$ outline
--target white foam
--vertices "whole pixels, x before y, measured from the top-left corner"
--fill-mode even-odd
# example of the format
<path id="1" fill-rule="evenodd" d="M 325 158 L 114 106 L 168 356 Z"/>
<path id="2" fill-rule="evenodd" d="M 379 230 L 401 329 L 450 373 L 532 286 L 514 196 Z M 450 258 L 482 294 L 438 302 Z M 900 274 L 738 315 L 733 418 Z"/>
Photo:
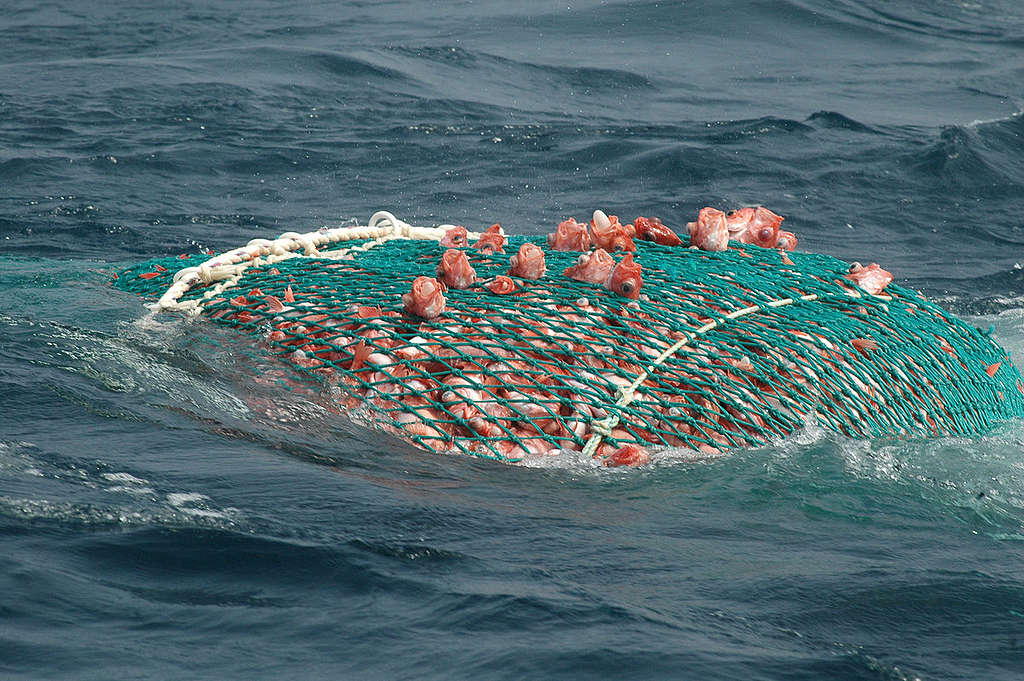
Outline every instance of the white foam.
<path id="1" fill-rule="evenodd" d="M 169 504 L 179 512 L 196 517 L 232 521 L 240 515 L 240 511 L 236 508 L 231 507 L 219 510 L 210 507 L 210 497 L 200 493 L 192 492 L 183 492 L 179 493 L 168 493 L 166 497 Z"/>
<path id="2" fill-rule="evenodd" d="M 198 493 L 170 493 L 165 496 L 172 506 L 179 507 L 183 506 L 186 504 L 197 502 L 209 499 L 208 496 Z"/>
<path id="3" fill-rule="evenodd" d="M 113 487 L 107 488 L 107 492 L 123 493 L 138 496 L 149 496 L 155 494 L 155 490 L 149 487 L 142 487 L 136 486 L 130 487 L 118 485 Z"/>
<path id="4" fill-rule="evenodd" d="M 1024 115 L 1024 106 L 1016 111 L 1006 116 L 989 119 L 975 119 L 965 125 L 966 128 L 972 129 L 981 126 L 1004 122 L 1010 121 L 1023 115 Z"/>
<path id="5" fill-rule="evenodd" d="M 107 480 L 113 482 L 120 482 L 126 484 L 139 485 L 143 485 L 147 483 L 147 480 L 138 478 L 128 473 L 120 472 L 122 473 L 106 473 L 102 474 L 102 477 Z"/>

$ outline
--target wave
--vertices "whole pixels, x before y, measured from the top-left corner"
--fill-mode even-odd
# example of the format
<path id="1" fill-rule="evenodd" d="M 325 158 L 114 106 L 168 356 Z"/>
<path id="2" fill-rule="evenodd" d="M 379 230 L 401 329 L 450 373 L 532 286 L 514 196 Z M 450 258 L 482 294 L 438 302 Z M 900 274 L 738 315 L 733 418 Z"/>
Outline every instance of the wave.
<path id="1" fill-rule="evenodd" d="M 829 129 L 833 129 L 846 130 L 856 132 L 874 134 L 879 134 L 879 130 L 870 126 L 866 125 L 838 112 L 832 111 L 819 111 L 810 115 L 806 120 L 809 124 Z"/>
<path id="2" fill-rule="evenodd" d="M 968 187 L 992 197 L 1003 197 L 1005 192 L 1024 189 L 1024 175 L 1004 160 L 1006 152 L 1013 152 L 1003 144 L 990 144 L 981 128 L 969 129 L 957 126 L 950 126 L 942 130 L 937 141 L 923 151 L 905 155 L 902 164 L 909 172 L 937 180 L 947 187 L 964 188 Z M 994 137 L 1005 138 L 996 133 Z"/>
<path id="3" fill-rule="evenodd" d="M 892 36 L 923 36 L 960 42 L 1001 43 L 1016 39 L 1024 20 L 1013 0 L 983 0 L 975 2 L 956 2 L 948 0 L 928 3 L 889 3 L 882 0 L 855 0 L 841 4 L 809 2 L 808 6 L 827 12 L 851 24 L 871 27 Z"/>

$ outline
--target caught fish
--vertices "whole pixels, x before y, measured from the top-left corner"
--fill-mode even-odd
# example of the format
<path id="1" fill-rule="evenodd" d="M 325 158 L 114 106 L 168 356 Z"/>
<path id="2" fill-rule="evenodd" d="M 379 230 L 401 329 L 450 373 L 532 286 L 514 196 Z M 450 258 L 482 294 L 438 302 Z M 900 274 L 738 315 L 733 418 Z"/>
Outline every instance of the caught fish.
<path id="1" fill-rule="evenodd" d="M 634 222 L 637 238 L 668 246 L 678 246 L 682 244 L 680 237 L 672 230 L 663 224 L 659 218 L 655 217 L 648 218 L 644 217 L 637 217 Z"/>
<path id="2" fill-rule="evenodd" d="M 728 224 L 724 212 L 710 207 L 700 209 L 697 221 L 688 223 L 691 241 L 691 245 L 707 251 L 723 251 L 727 249 L 729 240 Z"/>
<path id="3" fill-rule="evenodd" d="M 468 261 L 468 257 L 464 251 L 455 249 L 448 249 L 443 255 L 441 260 L 436 269 L 437 278 L 450 288 L 459 289 L 466 289 L 476 281 L 476 272 Z"/>
<path id="4" fill-rule="evenodd" d="M 795 233 L 780 230 L 778 233 L 778 237 L 775 246 L 776 248 L 787 251 L 794 251 L 798 241 Z"/>
<path id="5" fill-rule="evenodd" d="M 473 247 L 485 253 L 492 253 L 497 252 L 504 253 L 504 247 L 507 242 L 502 229 L 499 223 L 495 223 L 483 233 Z"/>
<path id="6" fill-rule="evenodd" d="M 466 228 L 462 226 L 456 226 L 447 230 L 444 237 L 440 240 L 440 245 L 447 248 L 462 248 L 468 246 L 468 234 Z"/>
<path id="7" fill-rule="evenodd" d="M 872 263 L 866 267 L 861 266 L 860 263 L 854 263 L 850 268 L 847 278 L 856 283 L 858 287 L 870 294 L 877 295 L 882 292 L 889 283 L 893 281 L 894 277 L 891 273 L 883 269 L 876 263 Z"/>
<path id="8" fill-rule="evenodd" d="M 627 253 L 611 272 L 605 282 L 605 287 L 625 297 L 635 300 L 639 297 L 640 289 L 642 287 L 641 266 L 633 261 L 633 253 Z"/>
<path id="9" fill-rule="evenodd" d="M 493 293 L 500 295 L 508 294 L 514 292 L 518 288 L 513 280 L 506 276 L 500 275 L 482 285 Z"/>
<path id="10" fill-rule="evenodd" d="M 589 251 L 591 243 L 588 226 L 577 222 L 574 218 L 569 218 L 559 224 L 555 232 L 548 235 L 547 239 L 550 249 L 558 251 Z"/>
<path id="11" fill-rule="evenodd" d="M 510 261 L 509 275 L 532 280 L 540 279 L 546 272 L 545 256 L 543 250 L 535 244 L 527 242 L 521 245 L 517 254 L 511 256 Z"/>
<path id="12" fill-rule="evenodd" d="M 404 310 L 408 313 L 426 319 L 433 319 L 437 317 L 446 309 L 446 299 L 442 290 L 442 284 L 432 277 L 420 276 L 414 280 L 410 292 L 403 294 L 403 302 Z"/>
<path id="13" fill-rule="evenodd" d="M 639 446 L 634 444 L 626 444 L 613 452 L 604 459 L 603 463 L 604 467 L 636 466 L 642 465 L 651 461 L 650 454 Z"/>
<path id="14" fill-rule="evenodd" d="M 614 259 L 603 249 L 599 248 L 592 252 L 581 254 L 575 265 L 564 270 L 563 274 L 574 280 L 596 284 L 604 284 L 608 279 L 616 265 Z"/>
<path id="15" fill-rule="evenodd" d="M 590 225 L 594 245 L 609 252 L 614 252 L 618 250 L 627 251 L 636 251 L 636 245 L 616 216 L 607 216 L 603 211 L 595 210 Z"/>
<path id="16" fill-rule="evenodd" d="M 730 213 L 726 218 L 727 226 L 730 236 L 730 240 L 735 240 L 741 243 L 753 244 L 766 248 L 774 248 L 777 244 L 779 233 L 779 228 L 784 218 L 761 206 L 754 207 L 746 207 Z"/>

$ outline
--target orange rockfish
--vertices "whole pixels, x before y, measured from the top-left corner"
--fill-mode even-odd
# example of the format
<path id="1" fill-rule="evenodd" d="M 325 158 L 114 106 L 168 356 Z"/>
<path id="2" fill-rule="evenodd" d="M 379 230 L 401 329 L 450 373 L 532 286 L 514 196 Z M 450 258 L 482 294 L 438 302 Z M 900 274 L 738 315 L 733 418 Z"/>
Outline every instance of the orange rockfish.
<path id="1" fill-rule="evenodd" d="M 445 310 L 446 300 L 442 290 L 442 284 L 435 279 L 425 276 L 419 276 L 413 282 L 411 291 L 402 296 L 404 308 L 407 313 L 427 319 L 432 319 L 437 317 Z"/>
<path id="2" fill-rule="evenodd" d="M 517 286 L 513 280 L 506 276 L 498 275 L 493 280 L 483 283 L 483 286 L 493 293 L 500 295 L 505 295 L 513 292 L 517 290 Z"/>
<path id="3" fill-rule="evenodd" d="M 498 252 L 504 253 L 504 245 L 508 242 L 499 223 L 496 223 L 485 231 L 473 246 L 475 249 L 490 253 Z"/>
<path id="4" fill-rule="evenodd" d="M 439 244 L 447 248 L 459 248 L 468 246 L 468 233 L 464 226 L 457 226 L 447 229 L 445 234 Z"/>
<path id="5" fill-rule="evenodd" d="M 872 263 L 866 267 L 861 266 L 860 263 L 854 263 L 850 268 L 847 278 L 856 283 L 858 287 L 870 294 L 875 295 L 879 294 L 895 278 L 891 273 L 883 269 L 876 263 Z"/>
<path id="6" fill-rule="evenodd" d="M 726 218 L 730 239 L 767 248 L 776 247 L 779 235 L 779 227 L 784 218 L 761 206 L 754 207 L 746 207 L 730 213 Z"/>
<path id="7" fill-rule="evenodd" d="M 652 241 L 659 244 L 669 246 L 678 246 L 682 244 L 682 240 L 669 228 L 663 224 L 659 218 L 655 217 L 648 218 L 644 217 L 637 217 L 634 222 L 637 237 L 643 240 Z"/>
<path id="8" fill-rule="evenodd" d="M 796 235 L 791 232 L 780 230 L 778 233 L 778 238 L 776 244 L 776 248 L 783 250 L 794 251 L 798 241 Z"/>
<path id="9" fill-rule="evenodd" d="M 448 249 L 443 255 L 441 260 L 436 269 L 437 278 L 450 288 L 465 289 L 472 285 L 476 280 L 476 274 L 469 262 L 465 252 L 457 249 Z"/>
<path id="10" fill-rule="evenodd" d="M 700 209 L 697 221 L 688 223 L 691 240 L 691 244 L 703 250 L 710 251 L 722 251 L 728 248 L 729 234 L 726 216 L 722 211 L 709 207 Z"/>
<path id="11" fill-rule="evenodd" d="M 563 274 L 575 280 L 597 284 L 604 284 L 608 279 L 616 265 L 615 260 L 604 250 L 599 248 L 592 252 L 581 254 L 574 266 L 565 269 Z"/>
<path id="12" fill-rule="evenodd" d="M 608 216 L 600 210 L 595 210 L 590 224 L 593 242 L 596 247 L 612 252 L 619 250 L 626 251 L 636 251 L 635 244 L 625 228 L 619 221 L 617 216 Z"/>
<path id="13" fill-rule="evenodd" d="M 579 223 L 572 217 L 559 224 L 557 229 L 554 233 L 547 236 L 547 240 L 551 249 L 559 251 L 588 251 L 591 244 L 587 225 Z"/>
<path id="14" fill-rule="evenodd" d="M 532 243 L 525 243 L 520 246 L 518 253 L 510 257 L 510 267 L 508 271 L 509 275 L 533 280 L 540 279 L 546 272 L 546 264 L 543 249 Z"/>
<path id="15" fill-rule="evenodd" d="M 636 300 L 639 296 L 640 288 L 642 287 L 641 266 L 633 261 L 633 253 L 627 253 L 613 269 L 604 283 L 605 287 L 623 296 Z"/>

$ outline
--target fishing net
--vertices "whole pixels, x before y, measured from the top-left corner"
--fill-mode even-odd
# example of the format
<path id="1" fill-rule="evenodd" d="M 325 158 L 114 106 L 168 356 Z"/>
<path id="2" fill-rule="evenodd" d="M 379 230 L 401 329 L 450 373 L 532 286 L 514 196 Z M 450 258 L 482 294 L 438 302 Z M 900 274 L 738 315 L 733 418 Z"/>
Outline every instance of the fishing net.
<path id="1" fill-rule="evenodd" d="M 504 253 L 463 248 L 480 282 L 509 272 L 510 258 L 527 241 L 544 249 L 548 273 L 535 281 L 513 277 L 514 291 L 497 293 L 481 283 L 447 291 L 445 311 L 431 320 L 407 313 L 402 300 L 417 277 L 432 276 L 446 247 L 439 243 L 450 227 L 412 227 L 388 213 L 378 213 L 366 225 L 284 235 L 273 241 L 259 239 L 220 256 L 184 256 L 154 260 L 128 269 L 114 283 L 118 288 L 160 300 L 153 308 L 199 316 L 236 330 L 322 390 L 325 402 L 372 417 L 374 423 L 434 452 L 453 451 L 510 462 L 569 449 L 604 458 L 621 445 L 688 448 L 708 454 L 765 443 L 813 422 L 854 437 L 909 437 L 981 434 L 1002 420 L 1024 416 L 1024 382 L 1005 351 L 985 333 L 962 322 L 917 293 L 893 284 L 878 295 L 869 295 L 848 279 L 849 264 L 828 256 L 741 245 L 718 252 L 639 241 L 633 257 L 643 268 L 642 294 L 634 301 L 602 286 L 574 280 L 562 274 L 581 254 L 550 250 L 544 238 L 510 237 Z"/>

